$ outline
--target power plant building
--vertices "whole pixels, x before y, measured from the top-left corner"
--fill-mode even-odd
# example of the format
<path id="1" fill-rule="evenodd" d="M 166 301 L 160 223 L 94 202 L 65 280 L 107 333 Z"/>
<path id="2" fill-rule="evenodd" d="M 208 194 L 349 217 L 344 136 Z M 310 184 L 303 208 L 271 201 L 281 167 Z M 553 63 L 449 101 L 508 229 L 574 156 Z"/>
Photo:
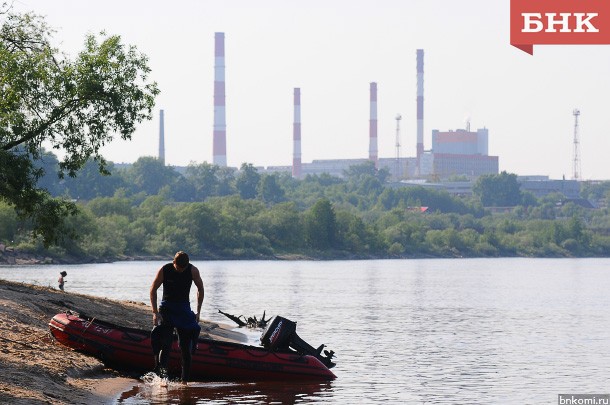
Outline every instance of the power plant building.
<path id="1" fill-rule="evenodd" d="M 468 130 L 460 129 L 454 131 L 442 132 L 438 130 L 432 130 L 432 136 L 433 170 L 435 177 L 444 178 L 456 175 L 465 175 L 469 177 L 476 177 L 487 174 L 498 174 L 499 170 L 499 161 L 498 156 L 488 156 L 488 130 L 485 128 L 472 132 Z"/>

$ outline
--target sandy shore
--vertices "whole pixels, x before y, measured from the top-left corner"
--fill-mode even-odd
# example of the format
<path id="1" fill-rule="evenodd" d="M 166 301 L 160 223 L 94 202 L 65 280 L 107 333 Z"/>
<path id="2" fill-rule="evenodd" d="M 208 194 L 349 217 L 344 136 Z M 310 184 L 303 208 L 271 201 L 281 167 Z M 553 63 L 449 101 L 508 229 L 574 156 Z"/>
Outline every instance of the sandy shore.
<path id="1" fill-rule="evenodd" d="M 150 329 L 152 320 L 149 306 L 140 303 L 117 301 L 60 291 L 55 289 L 11 282 L 0 280 L 0 403 L 23 404 L 49 403 L 56 404 L 102 404 L 111 402 L 119 394 L 137 383 L 135 379 L 128 378 L 104 367 L 99 360 L 74 351 L 55 342 L 49 333 L 48 322 L 57 313 L 72 310 L 125 326 Z M 244 335 L 225 329 L 214 323 L 203 322 L 203 332 L 214 338 L 243 341 Z"/>

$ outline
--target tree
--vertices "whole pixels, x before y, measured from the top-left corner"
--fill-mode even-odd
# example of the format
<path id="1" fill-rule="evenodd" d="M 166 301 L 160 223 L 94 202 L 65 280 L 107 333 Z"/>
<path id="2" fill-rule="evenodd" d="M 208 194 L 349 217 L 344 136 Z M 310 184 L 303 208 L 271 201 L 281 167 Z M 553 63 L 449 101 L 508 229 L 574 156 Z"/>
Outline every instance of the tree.
<path id="1" fill-rule="evenodd" d="M 302 241 L 302 228 L 298 210 L 294 202 L 275 204 L 274 206 L 258 214 L 256 220 L 266 238 L 274 245 L 283 248 L 294 249 L 299 247 Z"/>
<path id="2" fill-rule="evenodd" d="M 45 245 L 58 242 L 64 235 L 73 236 L 62 219 L 68 216 L 76 215 L 77 211 L 75 204 L 64 200 L 51 198 L 49 193 L 45 190 L 37 188 L 37 182 L 41 175 L 41 170 L 35 167 L 28 154 L 16 154 L 0 149 L 0 199 L 13 206 L 20 220 L 29 219 L 33 237 L 42 236 Z"/>
<path id="3" fill-rule="evenodd" d="M 363 162 L 365 163 L 350 166 L 349 169 L 344 171 L 345 176 L 352 189 L 357 191 L 363 195 L 375 194 L 376 195 L 380 194 L 383 190 L 383 185 L 389 176 L 389 172 L 385 169 L 377 169 L 372 161 Z"/>
<path id="4" fill-rule="evenodd" d="M 98 165 L 93 159 L 89 159 L 77 174 L 77 177 L 69 177 L 65 179 L 65 185 L 68 192 L 71 197 L 80 200 L 90 200 L 97 197 L 109 197 L 113 196 L 116 190 L 125 186 L 125 182 L 121 176 L 116 175 L 116 169 L 114 169 L 114 163 L 108 162 L 106 168 L 110 175 L 100 173 Z"/>
<path id="5" fill-rule="evenodd" d="M 173 184 L 180 175 L 171 167 L 165 166 L 163 162 L 156 157 L 141 157 L 126 171 L 125 176 L 135 187 L 135 192 L 143 191 L 148 195 L 155 195 L 165 186 L 169 186 Z"/>
<path id="6" fill-rule="evenodd" d="M 60 184 L 60 180 L 57 175 L 59 168 L 59 162 L 57 158 L 54 154 L 43 149 L 40 155 L 40 159 L 36 160 L 36 165 L 39 167 L 41 175 L 37 182 L 37 187 L 46 190 L 51 196 L 58 196 L 63 194 L 65 189 L 65 185 Z"/>
<path id="7" fill-rule="evenodd" d="M 149 69 L 146 56 L 141 54 L 132 46 L 124 47 L 119 36 L 87 36 L 83 50 L 73 61 L 51 45 L 52 31 L 41 17 L 30 14 L 11 14 L 5 11 L 0 16 L 2 20 L 0 28 L 0 146 L 0 198 L 15 207 L 21 218 L 31 218 L 33 225 L 33 234 L 42 236 L 45 245 L 56 242 L 66 231 L 62 219 L 77 212 L 76 206 L 66 200 L 55 200 L 46 192 L 35 185 L 43 173 L 32 162 L 40 159 L 42 143 L 65 152 L 63 159 L 59 163 L 60 177 L 67 173 L 72 177 L 92 157 L 99 165 L 100 171 L 105 172 L 106 163 L 99 150 L 116 135 L 128 140 L 139 122 L 150 119 L 155 97 L 159 92 L 155 83 L 148 81 Z"/>
<path id="8" fill-rule="evenodd" d="M 350 166 L 347 170 L 344 171 L 344 174 L 347 179 L 354 182 L 362 181 L 365 177 L 374 177 L 381 183 L 385 183 L 385 182 L 389 176 L 389 172 L 386 168 L 380 169 L 376 169 L 374 162 L 370 161 L 365 162 L 360 164 Z"/>
<path id="9" fill-rule="evenodd" d="M 218 180 L 217 195 L 222 196 L 226 196 L 231 195 L 235 193 L 235 188 L 233 184 L 235 180 L 234 174 L 235 170 L 234 168 L 224 167 L 220 167 L 216 174 Z"/>
<path id="10" fill-rule="evenodd" d="M 337 244 L 340 244 L 342 248 L 353 252 L 360 253 L 371 250 L 372 247 L 378 247 L 376 246 L 371 246 L 375 243 L 373 235 L 358 215 L 345 211 L 340 210 L 336 212 L 337 240 Z"/>
<path id="11" fill-rule="evenodd" d="M 90 201 L 87 206 L 90 211 L 97 217 L 101 217 L 113 215 L 118 215 L 130 218 L 133 216 L 131 202 L 129 199 L 122 197 L 99 197 Z"/>
<path id="12" fill-rule="evenodd" d="M 317 201 L 306 214 L 305 219 L 305 236 L 307 244 L 311 247 L 321 249 L 327 249 L 335 245 L 337 233 L 337 228 L 336 215 L 331 203 L 328 199 L 323 198 Z"/>
<path id="13" fill-rule="evenodd" d="M 269 204 L 281 202 L 284 198 L 285 192 L 277 180 L 277 176 L 273 175 L 263 175 L 261 179 L 257 188 L 259 198 L 264 202 Z"/>
<path id="14" fill-rule="evenodd" d="M 255 167 L 251 164 L 247 163 L 243 163 L 241 166 L 240 172 L 236 179 L 236 187 L 240 195 L 244 199 L 252 199 L 256 197 L 258 184 L 260 180 L 260 175 Z"/>
<path id="15" fill-rule="evenodd" d="M 195 187 L 197 199 L 203 201 L 209 197 L 217 195 L 217 191 L 219 183 L 217 176 L 219 166 L 210 164 L 205 162 L 201 164 L 190 163 L 186 170 L 186 177 Z"/>
<path id="16" fill-rule="evenodd" d="M 480 200 L 483 206 L 518 206 L 522 201 L 522 195 L 516 174 L 510 174 L 504 171 L 497 175 L 484 175 L 479 177 L 473 187 L 473 192 Z"/>
<path id="17" fill-rule="evenodd" d="M 0 201 L 0 242 L 5 241 L 12 241 L 16 235 L 18 227 L 17 222 L 17 218 L 14 209 L 6 204 Z"/>
<path id="18" fill-rule="evenodd" d="M 219 228 L 218 218 L 219 213 L 210 208 L 206 203 L 201 202 L 197 202 L 180 207 L 177 212 L 177 222 L 171 225 L 176 225 L 180 228 L 188 230 L 188 234 L 187 239 L 192 239 L 190 244 L 194 253 L 200 253 L 207 249 L 217 248 Z"/>

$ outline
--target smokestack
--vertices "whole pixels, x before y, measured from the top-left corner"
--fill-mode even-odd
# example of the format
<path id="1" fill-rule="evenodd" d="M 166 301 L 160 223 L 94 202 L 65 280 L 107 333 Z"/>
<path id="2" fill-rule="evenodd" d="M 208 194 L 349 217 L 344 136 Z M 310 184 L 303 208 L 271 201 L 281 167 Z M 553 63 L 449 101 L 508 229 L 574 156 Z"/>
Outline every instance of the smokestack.
<path id="1" fill-rule="evenodd" d="M 378 153 L 377 132 L 378 128 L 377 121 L 377 82 L 370 82 L 370 119 L 369 132 L 370 136 L 369 149 L 369 160 L 373 161 L 377 169 L 378 163 Z"/>
<path id="2" fill-rule="evenodd" d="M 424 50 L 419 48 L 417 51 L 417 148 L 417 169 L 418 175 L 421 175 L 421 161 L 424 151 L 423 136 L 424 130 L 423 126 L 424 106 L 424 96 L 423 98 L 424 90 Z"/>
<path id="3" fill-rule="evenodd" d="M 294 88 L 294 112 L 293 135 L 293 159 L 292 176 L 295 178 L 301 178 L 301 122 L 300 99 L 300 88 Z"/>
<path id="4" fill-rule="evenodd" d="M 165 156 L 164 135 L 164 111 L 162 108 L 160 111 L 159 136 L 159 154 L 158 156 L 160 161 L 165 165 Z"/>
<path id="5" fill-rule="evenodd" d="M 226 126 L 225 91 L 225 62 L 224 39 L 224 33 L 218 32 L 215 35 L 215 69 L 214 92 L 214 118 L 213 141 L 213 164 L 224 167 L 227 167 L 226 144 Z"/>

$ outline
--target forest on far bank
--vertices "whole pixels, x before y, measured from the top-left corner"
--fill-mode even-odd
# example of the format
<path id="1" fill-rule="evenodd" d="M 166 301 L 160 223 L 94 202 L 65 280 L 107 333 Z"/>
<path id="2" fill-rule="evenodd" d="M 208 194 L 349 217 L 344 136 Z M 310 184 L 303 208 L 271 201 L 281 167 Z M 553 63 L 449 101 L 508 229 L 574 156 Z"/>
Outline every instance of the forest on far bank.
<path id="1" fill-rule="evenodd" d="M 272 258 L 280 256 L 319 258 L 454 257 L 610 257 L 610 215 L 607 208 L 610 197 L 610 182 L 582 183 L 581 196 L 600 203 L 603 208 L 587 209 L 566 200 L 562 194 L 552 194 L 540 199 L 520 190 L 516 175 L 504 172 L 478 178 L 471 197 L 458 197 L 423 187 L 390 187 L 386 170 L 376 170 L 372 163 L 353 166 L 340 178 L 327 175 L 309 176 L 299 181 L 288 174 L 261 174 L 252 164 L 245 164 L 238 170 L 206 164 L 190 164 L 182 174 L 152 157 L 143 157 L 127 168 L 117 168 L 110 162 L 106 168 L 112 175 L 100 175 L 97 162 L 89 161 L 75 177 L 57 178 L 57 157 L 46 151 L 38 185 L 56 198 L 75 201 L 79 211 L 74 215 L 68 216 L 62 225 L 62 237 L 48 248 L 31 232 L 35 228 L 30 219 L 22 219 L 11 205 L 0 200 L 0 242 L 20 251 L 60 258 L 67 256 L 81 260 L 110 260 L 141 256 L 171 256 L 176 250 L 184 250 L 197 258 Z M 493 212 L 487 207 L 505 207 Z"/>

